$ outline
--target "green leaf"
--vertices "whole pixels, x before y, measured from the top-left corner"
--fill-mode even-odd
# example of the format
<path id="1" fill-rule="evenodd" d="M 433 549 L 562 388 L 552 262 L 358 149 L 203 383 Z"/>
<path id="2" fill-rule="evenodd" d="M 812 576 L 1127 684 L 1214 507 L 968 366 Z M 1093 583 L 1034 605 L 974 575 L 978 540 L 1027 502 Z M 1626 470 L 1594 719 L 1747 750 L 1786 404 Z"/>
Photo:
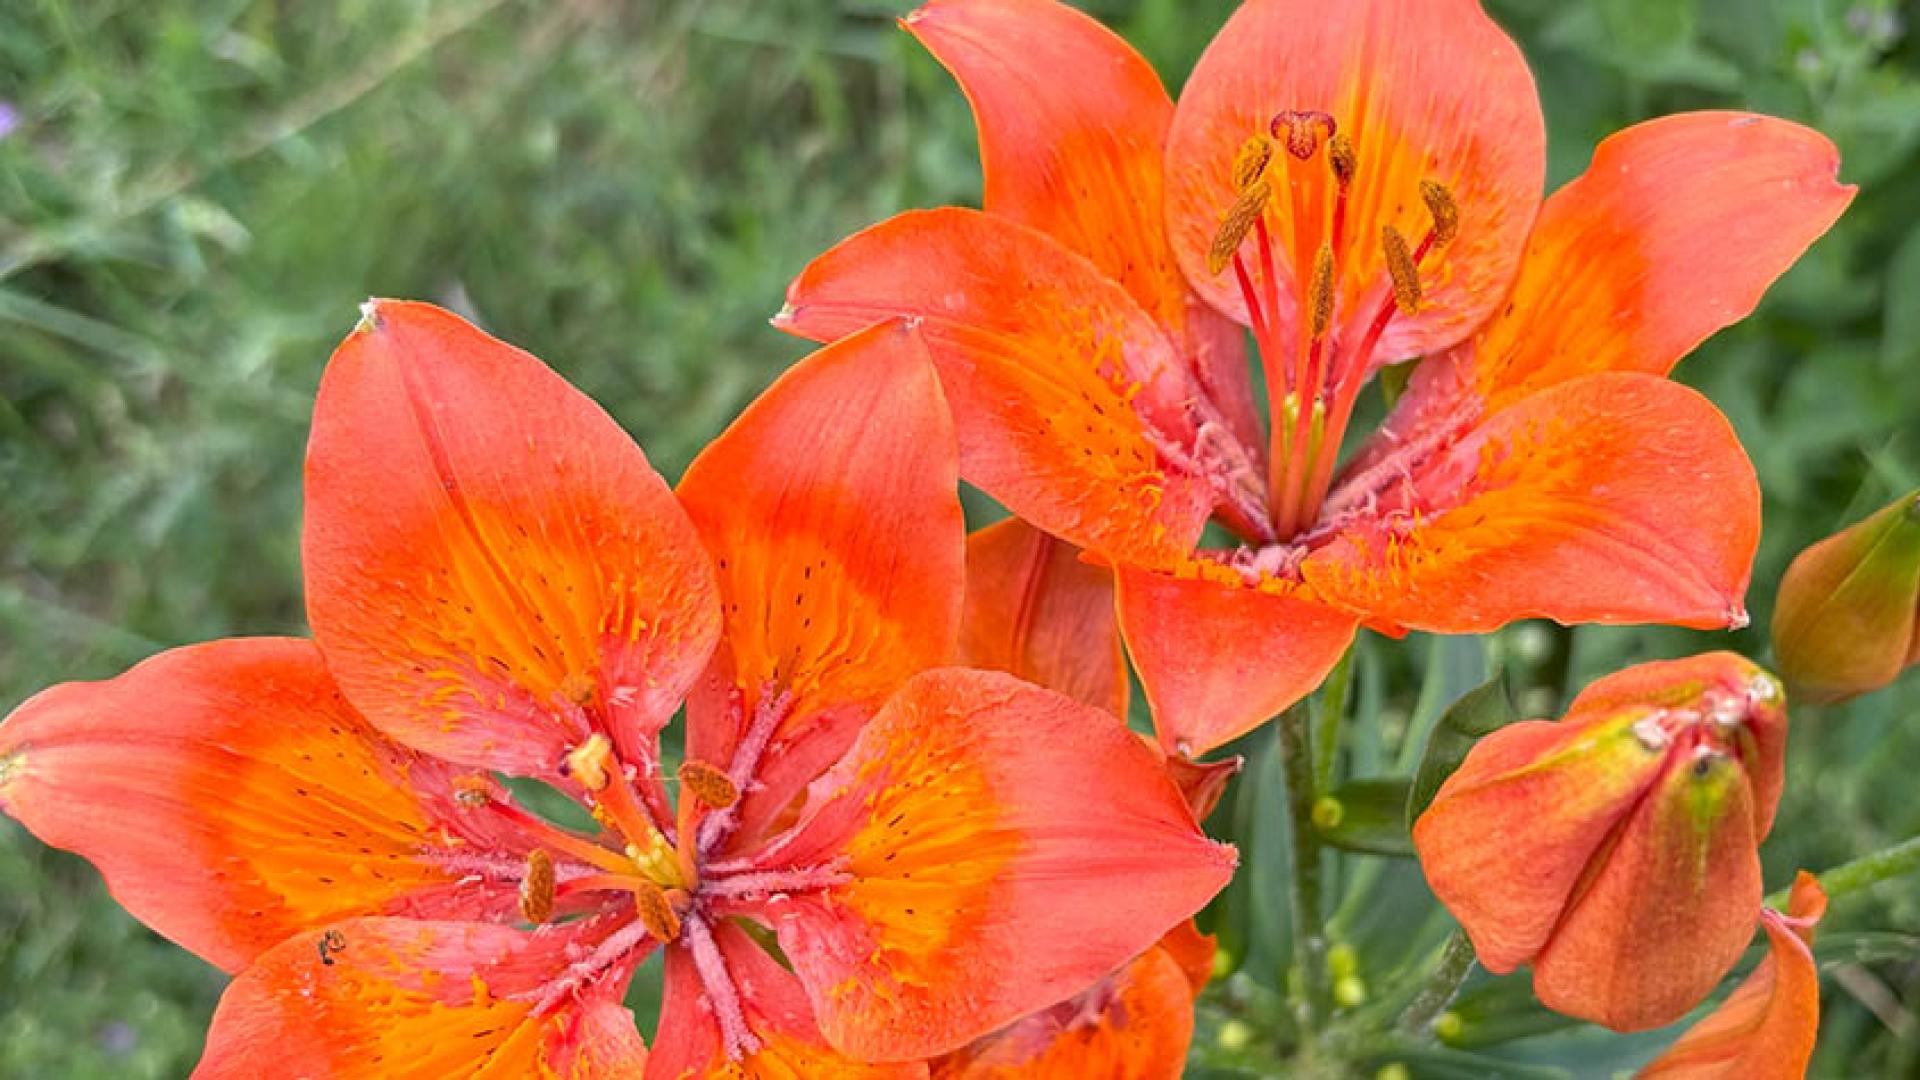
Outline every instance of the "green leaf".
<path id="1" fill-rule="evenodd" d="M 1325 843 L 1345 850 L 1389 856 L 1410 857 L 1413 851 L 1404 813 L 1409 791 L 1409 781 L 1404 778 L 1371 778 L 1348 781 L 1315 801 L 1313 816 L 1316 830 Z"/>
<path id="2" fill-rule="evenodd" d="M 1404 825 L 1409 829 L 1431 802 L 1446 779 L 1456 770 L 1478 740 L 1519 718 L 1512 704 L 1506 677 L 1503 671 L 1463 696 L 1443 714 L 1429 736 L 1404 806 Z"/>

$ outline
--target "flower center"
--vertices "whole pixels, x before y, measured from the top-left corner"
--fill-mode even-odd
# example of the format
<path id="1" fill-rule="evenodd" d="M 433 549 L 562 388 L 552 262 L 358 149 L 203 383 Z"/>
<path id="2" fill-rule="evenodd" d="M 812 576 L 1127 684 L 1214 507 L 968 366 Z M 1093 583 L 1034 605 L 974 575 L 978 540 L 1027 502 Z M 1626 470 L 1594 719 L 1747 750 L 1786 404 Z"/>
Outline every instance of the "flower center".
<path id="1" fill-rule="evenodd" d="M 1287 110 L 1245 143 L 1232 168 L 1237 199 L 1226 211 L 1209 252 L 1209 267 L 1217 274 L 1231 267 L 1248 311 L 1268 388 L 1270 421 L 1265 534 L 1254 539 L 1289 541 L 1313 527 L 1328 492 L 1344 434 L 1382 335 L 1397 316 L 1417 314 L 1423 304 L 1421 265 L 1456 237 L 1458 210 L 1446 186 L 1423 179 L 1418 190 L 1431 218 L 1427 232 L 1414 244 L 1392 225 L 1383 226 L 1378 241 L 1382 270 L 1358 288 L 1345 288 L 1354 244 L 1368 242 L 1348 235 L 1350 194 L 1359 158 L 1352 141 L 1327 112 Z M 1287 224 L 1283 231 L 1269 226 L 1269 217 Z M 1342 311 L 1341 296 L 1354 297 Z M 1283 304 L 1283 283 L 1292 296 Z"/>
<path id="2" fill-rule="evenodd" d="M 559 772 L 577 782 L 601 834 L 591 837 L 553 824 L 516 805 L 493 778 L 475 774 L 455 781 L 454 800 L 465 811 L 492 814 L 527 840 L 528 853 L 521 864 L 495 856 L 451 856 L 460 869 L 498 880 L 519 881 L 519 915 L 536 926 L 557 917 L 599 911 L 621 915 L 631 903 L 631 920 L 609 934 L 543 991 L 537 1011 L 547 1011 L 621 963 L 633 963 L 655 945 L 677 943 L 689 951 L 731 1058 L 737 1061 L 760 1049 L 742 1010 L 740 992 L 714 939 L 710 923 L 767 897 L 832 887 L 848 879 L 836 867 L 766 869 L 753 855 L 717 861 L 713 857 L 738 827 L 737 808 L 782 722 L 792 711 L 792 695 L 768 688 L 750 717 L 736 695 L 732 720 L 742 735 L 727 768 L 691 759 L 678 768 L 679 798 L 670 805 L 655 759 L 623 761 L 612 740 L 592 723 L 583 725 L 592 732 L 567 751 Z"/>

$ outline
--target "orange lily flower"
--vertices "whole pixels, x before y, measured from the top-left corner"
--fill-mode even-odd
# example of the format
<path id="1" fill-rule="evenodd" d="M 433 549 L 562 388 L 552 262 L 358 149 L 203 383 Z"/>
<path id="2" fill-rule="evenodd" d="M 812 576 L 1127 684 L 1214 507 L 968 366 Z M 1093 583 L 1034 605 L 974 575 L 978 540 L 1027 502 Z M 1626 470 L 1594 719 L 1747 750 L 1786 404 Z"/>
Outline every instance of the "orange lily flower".
<path id="1" fill-rule="evenodd" d="M 1560 721 L 1528 721 L 1501 728 L 1475 745 L 1414 826 L 1413 839 L 1428 884 L 1469 935 L 1481 964 L 1497 974 L 1531 963 L 1535 993 L 1547 1007 L 1619 1030 L 1636 1030 L 1669 1024 L 1700 1002 L 1735 962 L 1751 937 L 1762 894 L 1757 845 L 1770 829 L 1782 786 L 1786 725 L 1784 694 L 1775 678 L 1733 653 L 1715 653 L 1636 666 L 1598 680 L 1580 694 Z"/>
<path id="2" fill-rule="evenodd" d="M 1541 204 L 1545 137 L 1532 78 L 1516 46 L 1471 0 L 1248 0 L 1203 54 L 1176 106 L 1141 56 L 1092 19 L 1052 0 L 934 0 L 903 23 L 956 75 L 977 116 L 986 175 L 984 212 L 953 208 L 905 213 L 843 241 L 795 279 L 776 326 L 827 341 L 889 316 L 917 316 L 957 416 L 962 475 L 1029 521 L 1116 566 L 1121 627 L 1167 748 L 1191 757 L 1247 731 L 1316 687 L 1362 623 L 1383 631 L 1486 632 L 1518 618 L 1738 627 L 1760 520 L 1757 483 L 1727 421 L 1705 398 L 1662 377 L 1703 338 L 1740 317 L 1849 203 L 1831 143 L 1805 127 L 1758 115 L 1695 112 L 1640 124 L 1603 142 L 1588 172 Z M 1358 394 L 1385 363 L 1427 356 L 1386 424 L 1339 465 Z M 1252 329 L 1268 391 L 1266 432 L 1244 407 L 1247 371 L 1207 308 Z M 1240 537 L 1236 548 L 1197 549 L 1210 516 Z"/>
<path id="3" fill-rule="evenodd" d="M 1766 908 L 1761 914 L 1761 925 L 1770 943 L 1770 952 L 1717 1010 L 1687 1030 L 1671 1048 L 1636 1074 L 1642 1080 L 1801 1080 L 1814 1050 L 1819 1024 L 1819 977 L 1812 950 L 1814 932 L 1825 912 L 1828 898 L 1815 876 L 1802 871 L 1795 878 L 1786 915 Z"/>
<path id="4" fill-rule="evenodd" d="M 676 496 L 610 418 L 535 359 L 428 305 L 374 302 L 323 378 L 309 447 L 304 550 L 312 642 L 240 638 L 170 651 L 104 683 L 62 685 L 36 696 L 0 725 L 0 807 L 46 841 L 89 857 L 135 916 L 237 977 L 220 1002 L 197 1075 L 506 1076 L 926 1076 L 925 1057 L 946 1052 L 1100 979 L 1202 906 L 1232 873 L 1232 849 L 1207 841 L 1155 753 L 1099 711 L 1004 675 L 951 667 L 962 604 L 962 533 L 952 429 L 933 371 L 911 330 L 880 326 L 800 362 L 694 463 Z M 664 950 L 666 1002 L 651 1054 L 621 1002 L 637 963 Z M 524 810 L 494 774 L 541 780 L 582 804 L 595 828 L 568 829 Z M 690 693 L 677 803 L 662 774 L 661 730 Z M 742 924 L 777 937 L 783 965 Z"/>

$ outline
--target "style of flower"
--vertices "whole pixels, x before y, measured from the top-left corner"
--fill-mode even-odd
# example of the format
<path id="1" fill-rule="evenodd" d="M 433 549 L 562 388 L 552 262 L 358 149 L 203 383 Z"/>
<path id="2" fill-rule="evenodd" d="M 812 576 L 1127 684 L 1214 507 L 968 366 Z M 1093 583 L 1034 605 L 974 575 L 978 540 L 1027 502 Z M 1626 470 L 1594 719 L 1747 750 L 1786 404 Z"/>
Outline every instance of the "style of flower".
<path id="1" fill-rule="evenodd" d="M 910 211 L 843 241 L 795 279 L 776 326 L 827 341 L 891 316 L 917 316 L 956 415 L 963 475 L 1027 520 L 1116 567 L 1120 625 L 1167 748 L 1191 757 L 1245 732 L 1316 687 L 1362 624 L 1387 632 L 1484 633 L 1518 618 L 1738 627 L 1760 520 L 1757 482 L 1727 421 L 1709 401 L 1663 376 L 1702 339 L 1743 315 L 1852 199 L 1826 138 L 1789 122 L 1743 113 L 1690 113 L 1639 124 L 1603 142 L 1587 173 L 1541 203 L 1545 135 L 1531 76 L 1516 46 L 1471 0 L 1248 0 L 1220 30 L 1174 105 L 1147 62 L 1097 22 L 1053 0 L 934 0 L 903 24 L 960 80 L 980 126 L 986 209 Z M 1361 390 L 1386 363 L 1425 356 L 1382 428 L 1339 464 Z M 1257 342 L 1268 397 L 1264 430 L 1253 404 L 1239 326 Z M 1237 547 L 1197 548 L 1210 517 L 1238 536 Z"/>
<path id="2" fill-rule="evenodd" d="M 1782 784 L 1786 726 L 1785 699 L 1777 679 L 1733 653 L 1712 654 L 1644 664 L 1599 679 L 1580 694 L 1560 721 L 1527 721 L 1501 728 L 1477 743 L 1415 824 L 1412 837 L 1428 884 L 1469 935 L 1480 963 L 1497 974 L 1531 963 L 1535 994 L 1548 1008 L 1625 1031 L 1669 1024 L 1700 1002 L 1736 961 L 1752 935 L 1762 900 L 1758 844 L 1771 827 Z"/>
<path id="3" fill-rule="evenodd" d="M 1801 871 L 1793 884 L 1787 914 L 1765 908 L 1759 916 L 1770 945 L 1769 953 L 1718 1009 L 1687 1030 L 1673 1046 L 1636 1075 L 1644 1080 L 1802 1080 L 1815 1047 L 1819 1023 L 1819 977 L 1812 950 L 1814 932 L 1825 911 L 1828 899 L 1815 876 Z"/>
<path id="4" fill-rule="evenodd" d="M 170 651 L 104 683 L 62 685 L 32 698 L 0 726 L 0 807 L 48 842 L 86 855 L 135 916 L 237 977 L 221 1000 L 197 1076 L 926 1076 L 925 1062 L 1102 979 L 1194 913 L 1231 875 L 1233 852 L 1205 838 L 1154 751 L 1097 710 L 1004 675 L 954 667 L 964 551 L 952 429 L 932 368 L 911 329 L 884 325 L 808 357 L 698 458 L 675 495 L 611 419 L 537 360 L 428 305 L 375 301 L 327 367 L 309 445 L 303 554 L 313 640 L 235 639 Z M 665 1003 L 651 1054 L 621 1003 L 637 963 L 664 951 Z M 534 815 L 497 776 L 547 783 L 585 807 L 580 830 Z M 685 698 L 687 721 L 675 801 L 665 781 L 661 734 Z"/>

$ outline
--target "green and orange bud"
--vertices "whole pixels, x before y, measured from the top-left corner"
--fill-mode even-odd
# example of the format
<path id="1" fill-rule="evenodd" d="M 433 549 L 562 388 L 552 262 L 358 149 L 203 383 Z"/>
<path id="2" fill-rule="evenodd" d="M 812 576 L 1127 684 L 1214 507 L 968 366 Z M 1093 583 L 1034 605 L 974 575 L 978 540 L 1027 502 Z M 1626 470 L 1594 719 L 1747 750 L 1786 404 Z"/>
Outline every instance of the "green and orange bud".
<path id="1" fill-rule="evenodd" d="M 1779 670 L 1798 696 L 1816 702 L 1835 702 L 1884 687 L 1920 657 L 1920 637 L 1916 637 L 1916 614 L 1920 609 L 1920 490 L 1908 494 L 1864 520 L 1810 546 L 1795 559 L 1782 580 L 1771 629 Z"/>
<path id="2" fill-rule="evenodd" d="M 1530 963 L 1537 995 L 1549 1008 L 1624 1031 L 1670 1024 L 1702 1000 L 1739 957 L 1755 929 L 1762 888 L 1757 845 L 1770 828 L 1782 785 L 1786 723 L 1785 696 L 1777 679 L 1738 655 L 1723 652 L 1635 666 L 1592 683 L 1559 721 L 1527 721 L 1503 727 L 1476 744 L 1415 824 L 1413 839 L 1429 884 L 1470 936 L 1481 964 L 1499 974 Z"/>

